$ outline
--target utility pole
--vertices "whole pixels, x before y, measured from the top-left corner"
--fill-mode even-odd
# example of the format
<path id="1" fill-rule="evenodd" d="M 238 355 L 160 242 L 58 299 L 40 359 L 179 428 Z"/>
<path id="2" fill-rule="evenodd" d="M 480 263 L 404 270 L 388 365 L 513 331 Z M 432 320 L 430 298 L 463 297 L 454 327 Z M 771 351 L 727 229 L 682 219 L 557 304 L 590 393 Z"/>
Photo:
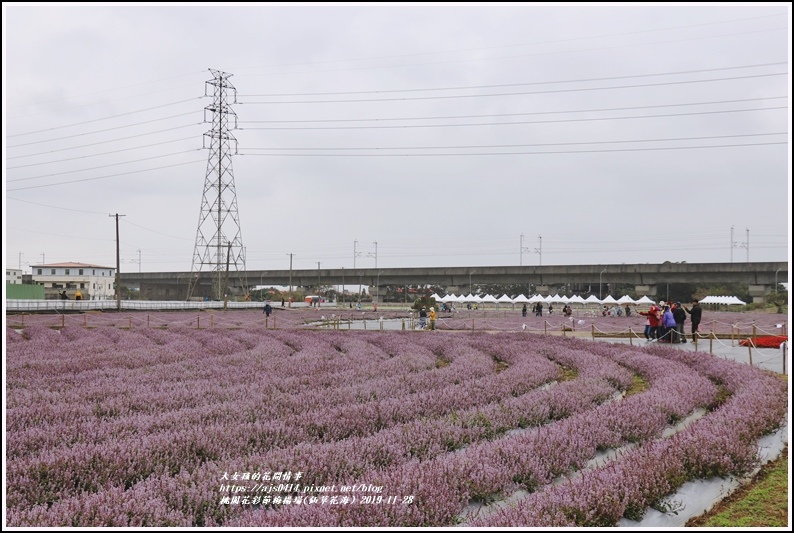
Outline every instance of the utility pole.
<path id="1" fill-rule="evenodd" d="M 290 265 L 289 286 L 289 292 L 290 300 L 289 307 L 291 307 L 292 293 L 292 273 L 293 257 L 293 253 L 289 253 L 286 255 L 289 255 L 290 259 Z"/>
<path id="2" fill-rule="evenodd" d="M 377 259 L 378 255 L 377 248 L 377 241 L 374 241 L 373 243 L 375 247 L 375 250 L 374 255 L 371 253 L 367 254 L 369 255 L 367 256 L 374 257 L 375 261 L 375 267 L 377 270 Z"/>
<path id="3" fill-rule="evenodd" d="M 117 214 L 110 214 L 109 217 L 115 217 L 116 243 L 116 264 L 115 287 L 115 291 L 117 302 L 117 310 L 120 311 L 121 307 L 120 275 L 120 262 L 119 239 L 119 226 L 118 222 L 120 216 L 126 216 Z"/>
<path id="4" fill-rule="evenodd" d="M 317 263 L 318 267 L 318 279 L 317 294 L 319 297 L 320 293 L 320 268 L 321 262 L 318 261 Z"/>
<path id="5" fill-rule="evenodd" d="M 356 266 L 356 258 L 359 256 L 361 256 L 361 252 L 357 252 L 356 250 L 357 246 L 357 240 L 354 240 L 354 246 L 353 263 L 353 267 L 355 270 Z"/>
<path id="6" fill-rule="evenodd" d="M 139 249 L 137 250 L 138 254 L 138 259 L 139 269 L 139 273 L 141 273 L 141 250 Z"/>
<path id="7" fill-rule="evenodd" d="M 522 266 L 523 262 L 523 252 L 527 251 L 528 253 L 531 249 L 524 247 L 523 242 L 524 236 L 523 232 L 520 236 L 520 261 L 519 266 Z"/>
<path id="8" fill-rule="evenodd" d="M 539 240 L 539 247 L 535 249 L 536 253 L 540 254 L 539 255 L 539 266 L 542 266 L 542 238 L 539 234 L 538 238 Z"/>

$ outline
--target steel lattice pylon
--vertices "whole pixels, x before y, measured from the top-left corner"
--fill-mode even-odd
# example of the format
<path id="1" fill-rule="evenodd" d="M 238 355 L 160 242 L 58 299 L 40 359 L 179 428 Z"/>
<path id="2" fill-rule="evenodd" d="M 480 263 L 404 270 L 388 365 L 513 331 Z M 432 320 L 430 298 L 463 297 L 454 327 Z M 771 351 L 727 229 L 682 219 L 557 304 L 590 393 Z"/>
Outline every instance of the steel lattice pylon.
<path id="1" fill-rule="evenodd" d="M 209 153 L 201 206 L 187 296 L 191 298 L 204 272 L 211 273 L 212 293 L 215 298 L 222 300 L 227 293 L 230 273 L 238 278 L 243 289 L 247 293 L 247 284 L 244 279 L 245 267 L 245 248 L 243 247 L 232 165 L 231 145 L 234 144 L 234 154 L 237 154 L 237 139 L 230 133 L 229 118 L 233 118 L 233 129 L 237 129 L 237 116 L 229 105 L 236 104 L 237 91 L 229 82 L 231 74 L 211 69 L 213 79 L 205 82 L 205 97 L 212 87 L 213 103 L 205 108 L 205 121 L 207 121 L 207 113 L 211 113 L 212 129 L 204 134 L 204 149 L 209 138 Z M 233 94 L 231 103 L 227 99 L 230 90 Z"/>

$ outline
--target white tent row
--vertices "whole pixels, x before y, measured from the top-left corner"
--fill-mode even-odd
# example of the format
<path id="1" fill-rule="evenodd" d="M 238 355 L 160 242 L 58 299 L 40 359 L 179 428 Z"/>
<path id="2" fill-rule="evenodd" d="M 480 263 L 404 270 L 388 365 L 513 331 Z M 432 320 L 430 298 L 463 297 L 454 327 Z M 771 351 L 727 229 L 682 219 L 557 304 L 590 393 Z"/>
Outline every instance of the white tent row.
<path id="1" fill-rule="evenodd" d="M 699 301 L 702 304 L 713 304 L 736 305 L 746 305 L 746 303 L 742 301 L 738 298 L 734 296 L 707 296 Z"/>
<path id="2" fill-rule="evenodd" d="M 602 300 L 593 295 L 585 299 L 578 295 L 571 296 L 549 295 L 544 297 L 539 294 L 535 294 L 528 298 L 523 294 L 513 297 L 504 294 L 498 298 L 492 295 L 488 294 L 484 296 L 472 295 L 473 294 L 456 296 L 453 294 L 449 294 L 442 297 L 436 294 L 431 295 L 436 301 L 448 303 L 448 302 L 459 303 L 471 302 L 480 303 L 536 303 L 540 302 L 545 303 L 575 303 L 584 305 L 589 304 L 651 304 L 655 303 L 646 296 L 636 301 L 627 295 L 615 300 L 610 294 Z"/>

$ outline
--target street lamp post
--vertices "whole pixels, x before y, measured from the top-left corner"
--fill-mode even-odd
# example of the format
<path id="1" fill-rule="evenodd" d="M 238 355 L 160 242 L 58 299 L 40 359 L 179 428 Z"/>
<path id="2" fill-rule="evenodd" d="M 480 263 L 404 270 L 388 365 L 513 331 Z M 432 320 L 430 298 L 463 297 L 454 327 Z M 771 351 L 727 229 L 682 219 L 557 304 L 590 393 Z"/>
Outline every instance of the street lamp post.
<path id="1" fill-rule="evenodd" d="M 602 297 L 602 292 L 601 290 L 602 286 L 601 277 L 604 272 L 608 269 L 604 268 L 599 274 L 599 301 Z"/>
<path id="2" fill-rule="evenodd" d="M 260 297 L 262 297 L 264 292 L 263 289 L 263 278 L 267 273 L 267 271 L 264 271 L 260 276 Z"/>
<path id="3" fill-rule="evenodd" d="M 356 247 L 357 249 L 357 240 L 354 240 L 354 246 L 353 263 L 353 267 L 355 270 L 356 266 L 356 258 L 359 256 L 361 256 L 361 252 L 357 252 Z"/>
<path id="4" fill-rule="evenodd" d="M 384 271 L 379 271 L 376 277 L 376 303 L 380 302 L 379 301 L 379 278 L 380 274 Z"/>
<path id="5" fill-rule="evenodd" d="M 534 250 L 539 254 L 539 266 L 542 266 L 542 236 L 538 236 L 539 243 L 539 247 Z"/>
<path id="6" fill-rule="evenodd" d="M 523 243 L 524 233 L 520 234 L 520 259 L 519 266 L 523 266 L 523 252 L 527 251 L 528 253 L 531 249 L 527 247 L 524 247 Z"/>
<path id="7" fill-rule="evenodd" d="M 293 257 L 293 253 L 289 253 L 286 255 L 289 255 L 290 259 L 289 283 L 289 293 L 290 299 L 289 306 L 291 309 L 292 297 L 292 273 Z"/>
<path id="8" fill-rule="evenodd" d="M 475 269 L 470 272 L 470 294 L 473 294 L 472 285 L 472 277 L 471 277 L 474 272 L 476 272 L 476 269 Z"/>
<path id="9" fill-rule="evenodd" d="M 375 245 L 375 250 L 374 255 L 371 253 L 368 254 L 369 257 L 374 257 L 375 261 L 375 268 L 377 268 L 378 267 L 377 262 L 378 258 L 377 245 L 377 241 L 373 241 L 374 247 Z"/>

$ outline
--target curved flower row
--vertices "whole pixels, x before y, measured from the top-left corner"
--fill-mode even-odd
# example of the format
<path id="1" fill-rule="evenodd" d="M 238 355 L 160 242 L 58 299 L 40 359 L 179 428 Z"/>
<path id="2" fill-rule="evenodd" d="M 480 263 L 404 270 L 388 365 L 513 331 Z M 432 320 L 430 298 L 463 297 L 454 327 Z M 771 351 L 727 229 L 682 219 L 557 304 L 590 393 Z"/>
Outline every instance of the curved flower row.
<path id="1" fill-rule="evenodd" d="M 115 330 L 103 340 L 68 327 L 61 333 L 31 328 L 28 340 L 7 331 L 8 350 L 9 440 L 8 519 L 11 525 L 381 525 L 451 525 L 473 497 L 488 500 L 524 487 L 535 500 L 559 490 L 551 481 L 585 465 L 599 449 L 635 443 L 678 442 L 671 439 L 658 440 L 665 427 L 701 406 L 714 405 L 717 390 L 712 381 L 734 396 L 706 421 L 722 411 L 741 419 L 743 411 L 726 411 L 728 405 L 764 410 L 754 421 L 743 421 L 738 440 L 750 440 L 780 421 L 779 384 L 759 381 L 759 371 L 699 354 L 659 348 L 638 349 L 524 334 L 474 335 L 403 333 L 216 331 Z M 412 505 L 285 506 L 265 511 L 219 504 L 220 475 L 227 471 L 303 470 L 305 484 L 374 483 L 393 495 L 414 496 Z M 696 438 L 698 454 L 666 455 L 668 461 L 685 462 L 687 473 L 737 471 L 748 465 L 742 448 L 714 429 Z M 357 403 L 308 407 L 306 418 L 264 405 L 271 402 L 294 405 L 303 394 L 334 397 L 338 386 Z M 632 379 L 627 367 L 646 378 L 649 390 L 602 404 L 617 389 L 626 390 Z M 126 405 L 143 405 L 151 391 L 171 412 L 122 414 Z M 746 406 L 735 401 L 756 388 L 775 400 L 768 405 Z M 551 515 L 578 524 L 602 523 L 555 507 Z M 627 501 L 622 514 L 635 515 L 657 496 Z M 718 446 L 728 460 L 709 455 L 710 439 L 726 441 Z M 57 346 L 60 374 L 45 369 Z M 327 443 L 306 431 L 312 428 L 327 430 Z M 560 365 L 571 380 L 538 386 L 561 378 Z M 587 471 L 579 478 L 590 481 L 599 470 Z"/>
<path id="2" fill-rule="evenodd" d="M 230 522 L 235 526 L 304 527 L 309 525 L 336 526 L 384 526 L 396 523 L 406 526 L 452 525 L 470 498 L 488 499 L 496 494 L 513 492 L 519 485 L 529 490 L 542 489 L 556 477 L 584 466 L 600 448 L 615 447 L 627 442 L 640 442 L 661 434 L 671 419 L 682 418 L 697 407 L 710 404 L 717 395 L 717 389 L 707 379 L 692 373 L 688 366 L 640 354 L 629 365 L 644 373 L 651 383 L 651 388 L 645 392 L 571 416 L 561 421 L 530 432 L 473 445 L 457 454 L 442 456 L 435 460 L 421 463 L 410 463 L 371 473 L 356 480 L 348 480 L 348 484 L 360 483 L 374 477 L 394 494 L 416 494 L 416 504 L 409 507 L 371 506 L 363 504 L 340 507 L 285 508 L 279 511 L 259 512 L 244 515 Z"/>

